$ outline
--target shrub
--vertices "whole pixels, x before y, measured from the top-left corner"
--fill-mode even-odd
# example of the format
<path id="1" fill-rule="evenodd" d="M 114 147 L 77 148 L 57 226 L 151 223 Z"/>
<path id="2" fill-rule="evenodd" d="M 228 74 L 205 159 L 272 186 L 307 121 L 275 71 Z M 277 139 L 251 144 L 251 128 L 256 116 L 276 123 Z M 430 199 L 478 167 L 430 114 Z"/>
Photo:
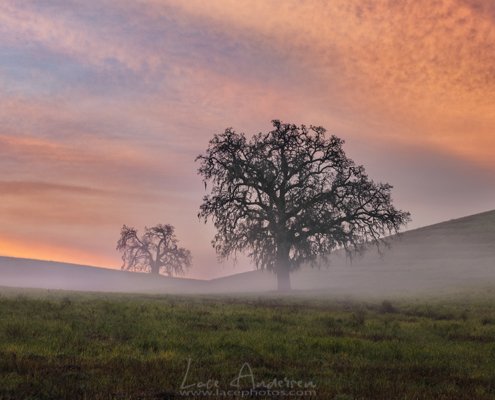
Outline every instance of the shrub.
<path id="1" fill-rule="evenodd" d="M 389 300 L 384 300 L 381 304 L 379 310 L 382 313 L 396 313 L 397 311 L 397 310 Z"/>

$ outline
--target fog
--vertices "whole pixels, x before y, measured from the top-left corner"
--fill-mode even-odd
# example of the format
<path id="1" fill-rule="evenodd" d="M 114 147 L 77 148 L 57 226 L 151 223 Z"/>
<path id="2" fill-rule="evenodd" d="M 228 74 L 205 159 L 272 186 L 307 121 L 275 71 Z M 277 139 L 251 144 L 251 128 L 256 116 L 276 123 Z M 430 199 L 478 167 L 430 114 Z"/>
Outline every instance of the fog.
<path id="1" fill-rule="evenodd" d="M 356 256 L 351 260 L 340 252 L 333 254 L 327 263 L 322 263 L 319 268 L 303 267 L 291 275 L 293 294 L 301 293 L 364 296 L 382 296 L 433 293 L 444 289 L 482 285 L 495 282 L 495 211 L 479 214 L 409 231 L 390 238 L 390 248 L 383 247 L 381 254 L 373 246 L 361 256 Z M 151 276 L 147 274 L 126 272 L 108 269 L 61 263 L 4 257 L 0 257 L 0 286 L 88 291 L 183 294 L 204 293 L 259 293 L 270 293 L 276 290 L 276 276 L 269 272 L 257 271 L 235 274 L 212 280 L 200 280 Z"/>

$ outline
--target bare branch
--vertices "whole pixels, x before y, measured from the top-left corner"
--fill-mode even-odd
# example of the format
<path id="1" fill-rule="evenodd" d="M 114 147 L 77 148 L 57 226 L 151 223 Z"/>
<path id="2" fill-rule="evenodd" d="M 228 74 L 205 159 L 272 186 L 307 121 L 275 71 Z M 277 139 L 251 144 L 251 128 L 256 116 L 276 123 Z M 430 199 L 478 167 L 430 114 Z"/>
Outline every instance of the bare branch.
<path id="1" fill-rule="evenodd" d="M 170 276 L 177 275 L 184 275 L 186 271 L 192 265 L 192 259 L 190 251 L 183 248 L 178 247 L 178 241 L 175 235 L 173 226 L 166 224 L 160 224 L 149 228 L 145 227 L 145 232 L 141 238 L 138 235 L 136 230 L 125 225 L 122 227 L 121 234 L 116 247 L 122 254 L 123 263 L 122 270 L 149 272 L 156 274 L 164 273 Z"/>

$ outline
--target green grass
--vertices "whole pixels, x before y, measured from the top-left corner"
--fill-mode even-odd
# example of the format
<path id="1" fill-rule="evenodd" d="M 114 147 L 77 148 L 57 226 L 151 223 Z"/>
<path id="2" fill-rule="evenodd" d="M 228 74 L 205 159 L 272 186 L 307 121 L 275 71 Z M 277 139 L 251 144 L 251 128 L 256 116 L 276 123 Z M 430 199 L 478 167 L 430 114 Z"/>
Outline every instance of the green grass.
<path id="1" fill-rule="evenodd" d="M 0 399 L 76 399 L 193 398 L 179 394 L 189 358 L 192 362 L 186 384 L 216 379 L 221 390 L 233 390 L 228 384 L 238 376 L 243 363 L 248 363 L 257 382 L 287 379 L 316 384 L 314 399 L 495 399 L 495 290 L 489 290 L 423 299 L 375 299 L 369 300 L 328 298 L 316 299 L 304 295 L 291 298 L 275 296 L 169 296 L 97 294 L 0 289 Z M 243 389 L 251 388 L 247 377 L 241 380 Z M 291 390 L 281 384 L 276 390 Z"/>

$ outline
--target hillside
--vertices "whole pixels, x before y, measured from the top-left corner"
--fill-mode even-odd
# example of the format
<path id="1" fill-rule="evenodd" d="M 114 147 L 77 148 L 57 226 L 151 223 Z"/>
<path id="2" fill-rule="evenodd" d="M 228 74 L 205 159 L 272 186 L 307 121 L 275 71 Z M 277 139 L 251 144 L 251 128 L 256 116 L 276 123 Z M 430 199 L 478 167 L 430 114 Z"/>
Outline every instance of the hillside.
<path id="1" fill-rule="evenodd" d="M 465 286 L 489 283 L 495 283 L 495 211 L 490 211 L 409 231 L 390 238 L 390 248 L 382 249 L 382 256 L 373 246 L 361 256 L 356 256 L 351 261 L 338 252 L 331 257 L 328 264 L 324 264 L 319 268 L 302 268 L 292 274 L 292 288 L 302 290 L 320 290 L 333 293 L 352 294 L 364 293 L 369 295 L 386 293 L 395 294 L 440 289 L 455 286 Z M 272 275 L 258 271 L 213 280 L 215 290 L 245 291 L 254 290 L 270 290 L 276 286 L 275 279 Z"/>
<path id="2" fill-rule="evenodd" d="M 292 288 L 300 290 L 313 290 L 341 294 L 377 294 L 414 292 L 439 289 L 455 286 L 463 286 L 495 283 L 495 210 L 412 230 L 390 238 L 391 247 L 383 249 L 381 256 L 373 246 L 361 256 L 357 256 L 351 261 L 338 252 L 331 257 L 328 265 L 322 265 L 319 269 L 304 267 L 292 275 Z M 104 291 L 185 293 L 270 291 L 275 289 L 276 281 L 273 274 L 258 271 L 236 274 L 208 281 L 162 277 L 157 278 L 146 275 L 92 267 L 52 262 L 0 257 L 0 286 L 31 287 L 58 289 Z"/>
<path id="3" fill-rule="evenodd" d="M 57 262 L 5 257 L 0 257 L 0 286 L 23 287 L 89 291 L 128 292 L 146 292 L 155 293 L 159 292 L 180 293 L 187 293 L 205 291 L 204 287 L 208 282 L 191 279 L 171 278 L 163 276 L 156 277 L 146 274 L 121 271 L 117 270 Z"/>

